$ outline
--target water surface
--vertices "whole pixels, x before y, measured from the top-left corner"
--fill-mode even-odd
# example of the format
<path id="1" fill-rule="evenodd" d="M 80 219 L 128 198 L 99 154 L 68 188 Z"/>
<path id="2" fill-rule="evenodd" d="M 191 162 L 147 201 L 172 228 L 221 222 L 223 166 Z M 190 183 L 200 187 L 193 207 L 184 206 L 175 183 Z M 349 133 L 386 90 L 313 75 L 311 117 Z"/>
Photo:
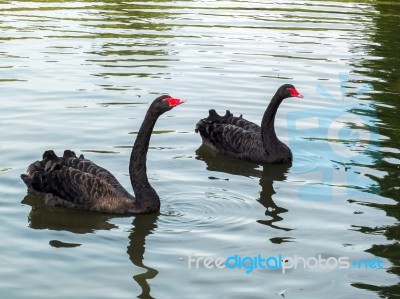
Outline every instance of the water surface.
<path id="1" fill-rule="evenodd" d="M 400 89 L 399 64 L 399 3 L 391 1 L 111 1 L 3 1 L 0 5 L 0 129 L 0 239 L 0 287 L 3 298 L 193 298 L 282 298 L 354 298 L 396 298 L 399 294 L 399 241 L 398 218 L 399 164 L 398 105 Z M 67 147 L 111 171 L 129 191 L 128 163 L 131 147 L 149 103 L 157 96 L 166 93 L 189 101 L 162 116 L 157 123 L 148 156 L 148 177 L 162 199 L 160 214 L 131 217 L 121 217 L 47 207 L 38 199 L 27 195 L 25 186 L 19 177 L 30 163 L 40 158 L 43 151 L 53 149 L 60 155 Z M 201 146 L 200 138 L 194 131 L 195 123 L 213 108 L 222 114 L 227 109 L 259 124 L 268 101 L 283 83 L 293 83 L 305 98 L 284 100 L 276 117 L 276 133 L 293 149 L 294 164 L 264 166 L 219 156 Z M 286 256 L 347 258 L 352 263 L 361 260 L 382 261 L 382 269 L 352 266 L 345 269 L 297 268 L 283 273 L 280 269 L 256 269 L 248 275 L 245 269 L 188 268 L 189 256 L 227 257 L 236 256 Z"/>

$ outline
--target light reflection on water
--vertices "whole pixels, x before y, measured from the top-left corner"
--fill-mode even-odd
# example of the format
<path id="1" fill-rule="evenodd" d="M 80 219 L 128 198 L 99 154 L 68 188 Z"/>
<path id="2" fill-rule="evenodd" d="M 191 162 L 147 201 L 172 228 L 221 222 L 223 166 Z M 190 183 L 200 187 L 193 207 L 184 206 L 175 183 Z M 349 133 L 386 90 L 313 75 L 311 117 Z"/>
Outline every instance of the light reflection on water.
<path id="1" fill-rule="evenodd" d="M 373 62 L 383 60 L 384 53 L 374 50 L 381 41 L 375 39 L 381 8 L 366 1 L 362 3 L 325 1 L 264 3 L 256 1 L 159 1 L 147 2 L 105 1 L 99 2 L 12 1 L 0 3 L 0 84 L 2 88 L 0 126 L 0 214 L 2 218 L 0 254 L 0 288 L 6 298 L 69 297 L 73 293 L 86 298 L 168 297 L 213 298 L 272 298 L 284 290 L 286 298 L 378 298 L 378 294 L 394 294 L 398 277 L 392 273 L 396 262 L 384 250 L 396 251 L 395 247 L 379 248 L 392 243 L 385 231 L 396 231 L 394 213 L 386 213 L 381 206 L 394 207 L 396 187 L 383 182 L 398 160 L 397 144 L 389 143 L 391 123 L 380 94 L 384 81 Z M 132 143 L 150 101 L 163 92 L 189 101 L 160 118 L 153 133 L 148 158 L 148 176 L 163 201 L 160 214 L 134 217 L 118 217 L 46 207 L 38 200 L 29 196 L 19 176 L 32 161 L 39 159 L 43 151 L 51 148 L 59 153 L 70 148 L 108 169 L 128 188 L 129 182 L 127 166 Z M 291 82 L 306 97 L 302 100 L 288 99 L 280 107 L 276 122 L 277 134 L 291 147 L 294 154 L 294 164 L 264 166 L 219 156 L 200 146 L 200 137 L 194 133 L 194 125 L 211 107 L 222 113 L 227 109 L 258 123 L 269 100 L 280 84 Z M 254 271 L 250 276 L 239 270 L 187 269 L 187 256 L 194 253 L 205 256 L 253 255 L 346 256 L 352 259 L 384 257 L 385 271 L 354 269 L 329 271 L 301 269 L 283 275 L 272 271 Z M 371 83 L 372 90 L 362 88 Z M 393 97 L 397 87 L 393 82 Z"/>

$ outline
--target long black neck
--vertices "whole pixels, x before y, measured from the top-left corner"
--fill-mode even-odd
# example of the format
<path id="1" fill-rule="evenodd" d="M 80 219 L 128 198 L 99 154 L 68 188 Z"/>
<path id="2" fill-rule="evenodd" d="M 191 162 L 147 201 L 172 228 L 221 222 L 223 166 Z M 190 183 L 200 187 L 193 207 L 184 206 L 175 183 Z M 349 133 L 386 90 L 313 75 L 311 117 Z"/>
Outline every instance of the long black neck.
<path id="1" fill-rule="evenodd" d="M 261 132 L 263 144 L 267 152 L 274 147 L 274 145 L 282 143 L 277 137 L 275 131 L 274 123 L 276 114 L 279 107 L 284 98 L 277 92 L 273 97 L 264 114 L 261 124 Z"/>
<path id="2" fill-rule="evenodd" d="M 148 180 L 147 173 L 146 162 L 150 139 L 156 122 L 159 116 L 150 108 L 147 112 L 144 120 L 138 132 L 136 140 L 132 149 L 129 167 L 129 171 L 132 187 L 135 194 L 136 200 L 139 204 L 143 204 L 146 200 L 150 204 L 155 201 L 159 201 L 159 198 L 156 192 L 151 186 Z"/>

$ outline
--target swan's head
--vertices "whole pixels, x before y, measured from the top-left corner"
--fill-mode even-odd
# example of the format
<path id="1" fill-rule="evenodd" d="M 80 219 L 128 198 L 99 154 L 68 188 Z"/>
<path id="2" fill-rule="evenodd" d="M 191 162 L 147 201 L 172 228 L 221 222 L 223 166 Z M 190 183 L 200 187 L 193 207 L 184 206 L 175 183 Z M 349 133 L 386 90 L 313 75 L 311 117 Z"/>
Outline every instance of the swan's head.
<path id="1" fill-rule="evenodd" d="M 289 84 L 283 84 L 278 90 L 279 94 L 284 98 L 293 97 L 303 98 L 303 95 L 299 93 L 293 85 Z"/>
<path id="2" fill-rule="evenodd" d="M 164 95 L 155 99 L 151 105 L 151 107 L 161 114 L 168 111 L 177 106 L 187 101 L 184 100 L 176 98 L 174 98 L 168 95 Z"/>

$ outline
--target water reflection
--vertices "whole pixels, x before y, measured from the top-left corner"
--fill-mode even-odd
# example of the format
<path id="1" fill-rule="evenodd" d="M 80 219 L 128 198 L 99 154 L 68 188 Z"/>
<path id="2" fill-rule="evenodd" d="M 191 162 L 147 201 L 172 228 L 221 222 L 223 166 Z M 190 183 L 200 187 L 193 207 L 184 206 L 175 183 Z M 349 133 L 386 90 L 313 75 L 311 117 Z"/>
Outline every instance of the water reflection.
<path id="1" fill-rule="evenodd" d="M 135 275 L 133 278 L 142 289 L 142 293 L 137 298 L 153 298 L 150 294 L 151 289 L 147 281 L 155 278 L 158 273 L 159 272 L 155 269 L 147 266 L 143 263 L 146 244 L 145 242 L 146 236 L 153 233 L 153 232 L 157 227 L 158 214 L 149 214 L 147 215 L 139 215 L 135 217 L 133 222 L 134 228 L 132 232 L 129 236 L 130 242 L 127 249 L 127 252 L 132 263 L 137 266 L 141 268 L 146 270 L 146 272 Z"/>
<path id="2" fill-rule="evenodd" d="M 256 163 L 243 161 L 227 157 L 209 150 L 206 146 L 202 145 L 199 149 L 196 150 L 196 159 L 204 161 L 207 165 L 207 170 L 212 171 L 223 172 L 235 175 L 260 178 L 260 183 L 261 188 L 260 197 L 256 200 L 266 208 L 265 215 L 269 218 L 268 220 L 262 219 L 258 220 L 257 222 L 278 230 L 289 231 L 293 229 L 280 226 L 277 224 L 283 219 L 281 214 L 288 212 L 288 210 L 276 204 L 272 198 L 272 196 L 276 193 L 273 187 L 273 183 L 276 181 L 285 181 L 287 177 L 287 174 L 292 164 L 272 164 L 263 166 L 260 170 L 260 165 Z"/>
<path id="3" fill-rule="evenodd" d="M 377 12 L 373 20 L 374 25 L 376 29 L 371 32 L 371 42 L 365 49 L 369 54 L 355 65 L 356 73 L 372 78 L 371 83 L 375 92 L 372 95 L 375 105 L 379 128 L 381 149 L 377 149 L 381 156 L 381 160 L 375 162 L 372 168 L 385 175 L 371 175 L 370 177 L 379 184 L 381 196 L 396 200 L 397 204 L 363 203 L 372 208 L 383 210 L 390 217 L 396 218 L 399 224 L 399 179 L 400 175 L 399 160 L 398 116 L 400 108 L 398 104 L 400 99 L 400 78 L 399 74 L 400 64 L 400 57 L 398 31 L 400 2 L 395 1 L 377 1 L 372 4 Z M 360 233 L 369 234 L 383 234 L 388 240 L 383 244 L 373 244 L 367 251 L 376 256 L 386 258 L 394 265 L 386 271 L 400 276 L 399 254 L 400 250 L 400 224 L 389 226 L 379 224 L 375 226 L 364 226 L 359 228 Z M 353 285 L 358 288 L 377 292 L 380 297 L 391 298 L 398 297 L 400 284 L 385 286 L 372 283 L 357 283 Z"/>
<path id="4" fill-rule="evenodd" d="M 110 230 L 117 227 L 109 222 L 112 218 L 112 216 L 98 213 L 92 213 L 76 210 L 68 209 L 57 207 L 49 207 L 45 205 L 41 199 L 27 194 L 22 201 L 22 203 L 31 206 L 31 210 L 28 216 L 29 227 L 33 229 L 48 229 L 56 231 L 68 231 L 79 234 L 93 233 L 98 230 Z"/>
<path id="5" fill-rule="evenodd" d="M 114 1 L 112 6 L 108 4 L 97 6 L 96 16 L 99 20 L 91 20 L 85 23 L 85 27 L 90 28 L 91 33 L 96 32 L 96 35 L 104 40 L 102 44 L 87 53 L 91 56 L 85 61 L 89 63 L 96 63 L 106 71 L 93 73 L 92 75 L 107 78 L 113 78 L 123 76 L 133 76 L 141 78 L 147 77 L 158 78 L 170 74 L 162 69 L 168 68 L 168 63 L 177 59 L 170 58 L 167 40 L 175 37 L 172 35 L 165 35 L 164 31 L 171 31 L 171 26 L 168 20 L 174 19 L 174 14 L 156 5 L 129 3 L 125 1 Z M 120 89 L 129 88 L 129 86 L 121 86 Z M 102 85 L 106 89 L 110 87 L 106 85 Z"/>
<path id="6" fill-rule="evenodd" d="M 29 227 L 33 229 L 46 229 L 58 231 L 62 230 L 80 234 L 92 233 L 99 230 L 110 230 L 118 227 L 109 221 L 117 216 L 53 207 L 45 206 L 42 200 L 33 196 L 27 195 L 22 201 L 23 204 L 31 205 L 31 210 L 28 217 Z M 137 298 L 153 298 L 150 294 L 150 287 L 148 281 L 154 278 L 158 274 L 157 270 L 147 266 L 144 263 L 144 257 L 146 246 L 146 237 L 151 234 L 157 226 L 158 214 L 150 214 L 148 215 L 139 215 L 134 218 L 133 223 L 133 227 L 129 236 L 129 244 L 127 248 L 127 252 L 130 260 L 134 265 L 145 270 L 145 272 L 133 276 L 133 278 L 140 287 L 143 292 Z M 49 244 L 54 247 L 73 248 L 82 245 L 75 243 L 68 243 L 57 240 L 50 240 Z"/>

